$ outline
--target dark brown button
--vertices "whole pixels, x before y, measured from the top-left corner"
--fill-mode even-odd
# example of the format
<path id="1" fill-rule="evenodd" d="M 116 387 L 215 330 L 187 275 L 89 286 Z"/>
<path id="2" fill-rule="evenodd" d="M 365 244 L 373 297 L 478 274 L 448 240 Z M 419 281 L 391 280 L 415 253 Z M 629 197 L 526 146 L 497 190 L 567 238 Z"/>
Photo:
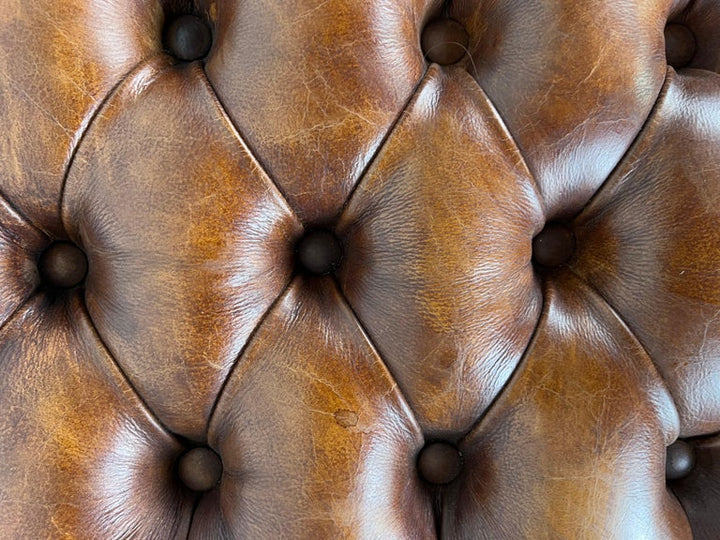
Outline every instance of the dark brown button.
<path id="1" fill-rule="evenodd" d="M 690 474 L 695 464 L 695 456 L 693 447 L 685 441 L 678 440 L 667 448 L 666 463 L 666 478 L 669 480 L 677 480 L 685 477 Z"/>
<path id="2" fill-rule="evenodd" d="M 178 473 L 181 480 L 189 489 L 200 492 L 207 491 L 216 486 L 220 481 L 222 474 L 222 464 L 220 458 L 212 449 L 205 447 L 198 447 L 190 450 L 183 455 L 180 459 L 178 469 Z"/>
<path id="3" fill-rule="evenodd" d="M 433 442 L 426 445 L 421 451 L 418 457 L 417 465 L 420 476 L 426 481 L 433 484 L 446 484 L 451 482 L 459 475 L 462 465 L 462 459 L 461 454 L 455 446 L 446 442 Z"/>
<path id="4" fill-rule="evenodd" d="M 300 270 L 311 274 L 320 275 L 330 274 L 338 268 L 341 262 L 343 254 L 341 244 L 337 238 L 332 232 L 325 230 L 314 230 L 307 233 L 302 237 L 298 243 L 296 251 L 297 255 L 297 259 Z"/>
<path id="5" fill-rule="evenodd" d="M 165 45 L 170 54 L 183 61 L 192 61 L 202 58 L 207 55 L 210 49 L 212 41 L 210 29 L 204 21 L 193 15 L 182 15 L 171 22 L 165 33 Z"/>
<path id="6" fill-rule="evenodd" d="M 574 253 L 576 245 L 574 233 L 565 225 L 560 223 L 551 222 L 547 224 L 543 230 L 534 238 L 532 244 L 534 261 L 541 266 L 550 268 L 559 266 L 568 262 Z"/>
<path id="7" fill-rule="evenodd" d="M 665 44 L 667 63 L 675 68 L 681 68 L 687 66 L 694 57 L 696 49 L 696 41 L 694 35 L 687 26 L 676 23 L 670 23 L 665 28 L 664 34 L 665 36 Z"/>
<path id="8" fill-rule="evenodd" d="M 69 288 L 79 285 L 85 279 L 88 268 L 88 264 L 86 256 L 82 250 L 73 243 L 59 241 L 50 245 L 42 254 L 39 261 L 39 272 L 43 283 L 52 287 Z"/>
<path id="9" fill-rule="evenodd" d="M 449 19 L 439 19 L 429 23 L 425 28 L 422 34 L 421 41 L 422 49 L 428 61 L 437 63 L 443 65 L 455 64 L 463 58 L 467 50 L 469 39 L 467 32 L 463 26 L 455 20 Z"/>

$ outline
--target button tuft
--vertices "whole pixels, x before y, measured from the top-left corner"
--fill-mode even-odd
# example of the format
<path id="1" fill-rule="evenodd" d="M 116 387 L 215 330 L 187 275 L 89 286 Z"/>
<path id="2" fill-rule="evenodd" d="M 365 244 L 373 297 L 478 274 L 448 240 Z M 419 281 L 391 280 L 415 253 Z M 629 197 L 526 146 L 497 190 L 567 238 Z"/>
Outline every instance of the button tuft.
<path id="1" fill-rule="evenodd" d="M 299 269 L 313 275 L 327 275 L 337 270 L 342 260 L 343 254 L 342 247 L 337 237 L 331 232 L 327 230 L 314 230 L 306 233 L 300 240 L 297 245 L 296 252 Z"/>
<path id="2" fill-rule="evenodd" d="M 694 36 L 690 29 L 684 25 L 676 23 L 669 23 L 665 28 L 664 34 L 665 36 L 665 44 L 667 63 L 674 68 L 681 68 L 687 66 L 692 60 L 695 55 L 696 49 L 696 41 Z"/>
<path id="3" fill-rule="evenodd" d="M 420 476 L 426 481 L 432 484 L 447 484 L 453 481 L 458 475 L 462 467 L 462 457 L 460 452 L 453 444 L 446 442 L 433 442 L 426 445 L 421 451 L 418 457 L 417 465 Z"/>
<path id="4" fill-rule="evenodd" d="M 537 265 L 549 268 L 556 267 L 568 262 L 574 253 L 576 246 L 576 242 L 574 234 L 570 228 L 563 224 L 555 222 L 550 222 L 545 227 L 533 240 L 532 246 L 533 250 L 533 259 Z"/>
<path id="5" fill-rule="evenodd" d="M 82 283 L 86 276 L 88 268 L 87 258 L 84 252 L 74 244 L 62 241 L 58 241 L 50 245 L 41 255 L 38 266 L 42 282 L 52 287 L 65 288 L 72 288 Z"/>
<path id="6" fill-rule="evenodd" d="M 207 491 L 213 488 L 220 482 L 222 475 L 222 465 L 220 457 L 212 449 L 205 447 L 198 447 L 190 450 L 181 456 L 178 467 L 178 474 L 182 482 L 191 490 L 199 492 Z"/>
<path id="7" fill-rule="evenodd" d="M 695 463 L 695 456 L 693 446 L 682 440 L 678 440 L 667 448 L 666 465 L 666 476 L 667 480 L 677 480 L 688 476 L 694 467 Z"/>
<path id="8" fill-rule="evenodd" d="M 210 49 L 212 42 L 211 32 L 209 27 L 203 20 L 196 16 L 192 15 L 182 15 L 171 22 L 165 33 L 165 46 L 172 55 L 181 60 L 186 61 L 192 61 L 197 60 L 206 56 Z"/>
<path id="9" fill-rule="evenodd" d="M 455 20 L 449 19 L 439 19 L 429 23 L 425 28 L 422 34 L 421 41 L 422 50 L 429 61 L 437 63 L 441 65 L 450 65 L 458 62 L 464 57 L 468 47 L 469 39 L 467 32 L 463 26 Z"/>

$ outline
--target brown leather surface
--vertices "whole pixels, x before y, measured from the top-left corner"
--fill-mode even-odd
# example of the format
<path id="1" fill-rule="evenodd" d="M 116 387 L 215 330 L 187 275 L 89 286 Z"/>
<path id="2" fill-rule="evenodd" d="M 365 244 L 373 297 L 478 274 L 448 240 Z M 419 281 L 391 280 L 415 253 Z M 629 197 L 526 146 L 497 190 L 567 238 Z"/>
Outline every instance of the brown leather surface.
<path id="1" fill-rule="evenodd" d="M 396 539 L 634 538 L 720 538 L 720 6 L 716 0 L 486 0 L 300 0 L 270 2 L 152 0 L 2 0 L 0 13 L 0 375 L 0 538 L 389 538 Z"/>

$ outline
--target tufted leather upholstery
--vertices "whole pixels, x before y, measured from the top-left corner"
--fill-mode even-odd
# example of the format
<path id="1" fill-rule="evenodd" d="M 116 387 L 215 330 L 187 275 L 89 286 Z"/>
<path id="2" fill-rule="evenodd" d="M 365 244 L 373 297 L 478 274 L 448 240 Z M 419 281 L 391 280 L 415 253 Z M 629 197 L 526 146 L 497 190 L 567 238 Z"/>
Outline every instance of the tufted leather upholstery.
<path id="1" fill-rule="evenodd" d="M 265 0 L 0 0 L 0 30 L 0 405 L 0 537 L 7 538 L 720 538 L 720 74 L 720 3 L 715 0 Z"/>

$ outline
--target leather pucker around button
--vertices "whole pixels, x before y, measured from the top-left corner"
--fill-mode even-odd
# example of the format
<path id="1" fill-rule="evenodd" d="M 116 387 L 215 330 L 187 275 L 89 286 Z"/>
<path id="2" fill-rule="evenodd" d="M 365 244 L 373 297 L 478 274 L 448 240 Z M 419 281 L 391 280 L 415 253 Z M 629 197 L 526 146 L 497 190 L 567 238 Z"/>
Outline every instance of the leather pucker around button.
<path id="1" fill-rule="evenodd" d="M 684 440 L 678 440 L 667 448 L 666 467 L 666 476 L 667 480 L 678 480 L 687 476 L 690 474 L 695 464 L 695 456 L 693 446 Z"/>
<path id="2" fill-rule="evenodd" d="M 297 261 L 299 269 L 306 273 L 314 275 L 326 275 L 331 273 L 338 269 L 343 257 L 343 250 L 339 240 L 331 231 L 325 230 L 313 230 L 308 232 L 301 238 L 296 247 Z"/>
<path id="3" fill-rule="evenodd" d="M 462 466 L 462 457 L 460 452 L 453 444 L 442 441 L 436 441 L 428 444 L 422 449 L 419 455 L 417 464 L 420 475 L 424 480 L 432 484 L 441 485 L 450 483 L 457 477 L 461 470 Z"/>
<path id="4" fill-rule="evenodd" d="M 212 449 L 205 447 L 197 447 L 190 450 L 181 456 L 178 465 L 178 474 L 184 485 L 193 491 L 202 492 L 210 490 L 220 482 L 223 469 L 220 457 Z"/>
<path id="5" fill-rule="evenodd" d="M 421 41 L 422 49 L 428 60 L 443 65 L 450 65 L 458 62 L 464 57 L 467 50 L 469 39 L 467 31 L 461 24 L 454 20 L 450 19 L 439 19 L 429 23 L 425 28 L 422 34 Z"/>
<path id="6" fill-rule="evenodd" d="M 88 270 L 87 258 L 84 252 L 74 244 L 60 241 L 52 244 L 42 253 L 38 265 L 41 278 L 43 283 L 51 287 L 64 288 L 71 288 L 77 286 L 84 280 Z"/>
<path id="7" fill-rule="evenodd" d="M 575 250 L 576 244 L 575 236 L 571 229 L 562 223 L 552 222 L 547 224 L 544 228 L 533 240 L 533 258 L 536 264 L 542 267 L 551 268 L 559 266 L 568 262 L 572 256 Z"/>
<path id="8" fill-rule="evenodd" d="M 171 54 L 180 60 L 187 61 L 192 61 L 200 59 L 207 55 L 212 44 L 212 37 L 210 29 L 204 21 L 196 16 L 186 14 L 174 19 L 167 28 L 165 34 L 165 46 Z"/>

